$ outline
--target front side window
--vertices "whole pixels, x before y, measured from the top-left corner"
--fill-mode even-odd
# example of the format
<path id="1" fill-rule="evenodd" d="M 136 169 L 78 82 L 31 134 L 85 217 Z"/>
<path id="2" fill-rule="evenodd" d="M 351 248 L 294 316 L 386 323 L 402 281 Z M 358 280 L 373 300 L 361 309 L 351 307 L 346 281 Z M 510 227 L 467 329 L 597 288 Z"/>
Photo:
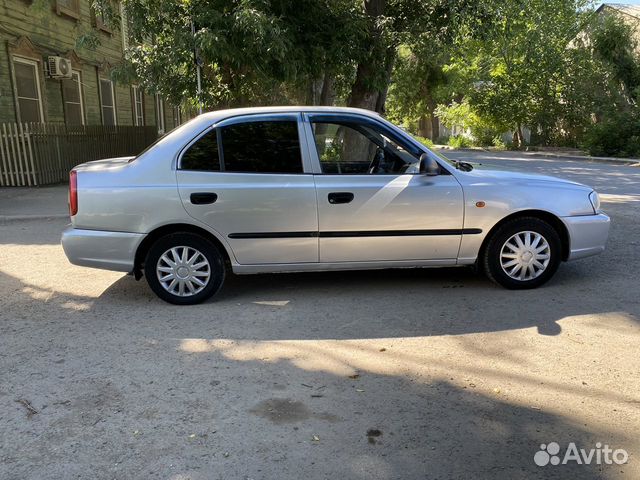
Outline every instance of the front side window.
<path id="1" fill-rule="evenodd" d="M 312 122 L 316 147 L 320 161 L 322 172 L 326 174 L 372 174 L 385 175 L 405 173 L 410 166 L 418 160 L 400 145 L 371 126 L 354 122 Z"/>
<path id="2" fill-rule="evenodd" d="M 101 104 L 103 123 L 105 125 L 116 125 L 115 101 L 114 97 L 113 82 L 107 79 L 100 79 L 100 88 Z"/>
<path id="3" fill-rule="evenodd" d="M 303 169 L 297 125 L 297 121 L 259 121 L 231 125 L 221 128 L 223 170 L 230 172 L 259 173 L 302 173 Z"/>
<path id="4" fill-rule="evenodd" d="M 42 108 L 40 87 L 38 75 L 38 63 L 30 60 L 14 57 L 14 69 L 16 93 L 20 122 L 40 122 L 44 121 Z"/>
<path id="5" fill-rule="evenodd" d="M 220 171 L 220 164 L 216 130 L 211 130 L 201 137 L 190 146 L 186 150 L 182 157 L 180 167 L 183 170 L 208 171 Z"/>
<path id="6" fill-rule="evenodd" d="M 84 117 L 82 91 L 81 74 L 77 71 L 73 71 L 71 79 L 66 79 L 61 81 L 63 93 L 65 121 L 67 125 L 84 125 Z"/>

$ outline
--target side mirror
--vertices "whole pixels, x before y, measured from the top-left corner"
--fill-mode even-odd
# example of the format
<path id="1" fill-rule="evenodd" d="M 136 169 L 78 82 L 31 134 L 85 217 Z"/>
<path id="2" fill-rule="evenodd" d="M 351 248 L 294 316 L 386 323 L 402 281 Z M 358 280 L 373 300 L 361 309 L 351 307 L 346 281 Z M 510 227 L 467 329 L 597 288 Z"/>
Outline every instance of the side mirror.
<path id="1" fill-rule="evenodd" d="M 436 160 L 430 155 L 424 152 L 420 157 L 419 162 L 420 160 L 420 172 L 428 176 L 437 176 L 440 171 L 440 167 Z"/>

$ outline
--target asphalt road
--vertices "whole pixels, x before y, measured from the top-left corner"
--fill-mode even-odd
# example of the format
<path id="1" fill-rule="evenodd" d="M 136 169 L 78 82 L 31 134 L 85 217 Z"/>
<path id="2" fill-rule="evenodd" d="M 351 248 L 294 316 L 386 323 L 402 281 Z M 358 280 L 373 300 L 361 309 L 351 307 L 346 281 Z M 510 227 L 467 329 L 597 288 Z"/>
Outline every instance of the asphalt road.
<path id="1" fill-rule="evenodd" d="M 517 292 L 503 290 L 467 269 L 272 275 L 231 278 L 216 302 L 182 309 L 157 300 L 144 283 L 120 274 L 71 266 L 58 245 L 64 219 L 12 221 L 0 225 L 0 479 L 276 479 L 623 478 L 640 478 L 640 276 L 640 168 L 612 165 L 461 152 L 457 158 L 573 178 L 598 188 L 613 222 L 608 250 L 601 256 L 563 265 L 555 278 L 541 290 Z M 571 441 L 580 449 L 624 449 L 630 457 L 625 465 L 578 464 L 535 466 L 534 454 L 551 442 L 559 443 L 562 455 Z"/>

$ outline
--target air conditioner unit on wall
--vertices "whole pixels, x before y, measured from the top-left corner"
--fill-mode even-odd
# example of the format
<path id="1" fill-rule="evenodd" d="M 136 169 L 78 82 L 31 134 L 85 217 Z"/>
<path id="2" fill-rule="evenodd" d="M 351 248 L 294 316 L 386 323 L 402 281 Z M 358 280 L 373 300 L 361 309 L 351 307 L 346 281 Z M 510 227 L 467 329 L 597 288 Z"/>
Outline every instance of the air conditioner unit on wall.
<path id="1" fill-rule="evenodd" d="M 49 76 L 52 78 L 72 78 L 72 69 L 71 62 L 67 59 L 63 57 L 57 56 L 48 56 Z"/>

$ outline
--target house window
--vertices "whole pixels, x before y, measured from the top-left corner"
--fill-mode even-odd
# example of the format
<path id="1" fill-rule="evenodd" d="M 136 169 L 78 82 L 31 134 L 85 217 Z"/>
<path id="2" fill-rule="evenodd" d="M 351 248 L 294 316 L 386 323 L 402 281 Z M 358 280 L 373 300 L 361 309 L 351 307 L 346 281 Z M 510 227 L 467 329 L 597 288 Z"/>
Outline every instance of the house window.
<path id="1" fill-rule="evenodd" d="M 100 78 L 100 89 L 101 105 L 103 124 L 106 125 L 116 125 L 115 100 L 113 82 L 110 80 Z"/>
<path id="2" fill-rule="evenodd" d="M 176 126 L 180 125 L 182 122 L 182 114 L 181 109 L 179 106 L 175 106 L 174 108 L 173 106 L 173 125 Z"/>
<path id="3" fill-rule="evenodd" d="M 104 1 L 103 7 L 97 10 L 94 10 L 95 27 L 98 29 L 108 33 L 112 33 L 111 22 L 112 19 L 109 14 L 115 11 L 114 9 L 116 8 L 114 2 L 108 2 L 108 6 Z"/>
<path id="4" fill-rule="evenodd" d="M 73 18 L 78 19 L 80 18 L 80 0 L 56 0 L 56 13 L 59 15 L 66 15 Z"/>
<path id="5" fill-rule="evenodd" d="M 43 122 L 44 118 L 41 97 L 41 92 L 39 78 L 39 66 L 38 62 L 14 56 L 13 60 L 16 101 L 18 108 L 18 120 L 21 122 Z"/>
<path id="6" fill-rule="evenodd" d="M 84 125 L 84 110 L 82 90 L 81 72 L 73 70 L 71 79 L 66 79 L 61 81 L 63 94 L 65 121 L 67 125 Z"/>
<path id="7" fill-rule="evenodd" d="M 163 99 L 159 94 L 155 94 L 156 106 L 156 117 L 158 132 L 159 134 L 163 134 L 165 131 L 164 105 Z"/>
<path id="8" fill-rule="evenodd" d="M 139 126 L 144 126 L 144 112 L 143 95 L 143 91 L 137 86 L 132 86 L 133 103 L 134 125 Z"/>

